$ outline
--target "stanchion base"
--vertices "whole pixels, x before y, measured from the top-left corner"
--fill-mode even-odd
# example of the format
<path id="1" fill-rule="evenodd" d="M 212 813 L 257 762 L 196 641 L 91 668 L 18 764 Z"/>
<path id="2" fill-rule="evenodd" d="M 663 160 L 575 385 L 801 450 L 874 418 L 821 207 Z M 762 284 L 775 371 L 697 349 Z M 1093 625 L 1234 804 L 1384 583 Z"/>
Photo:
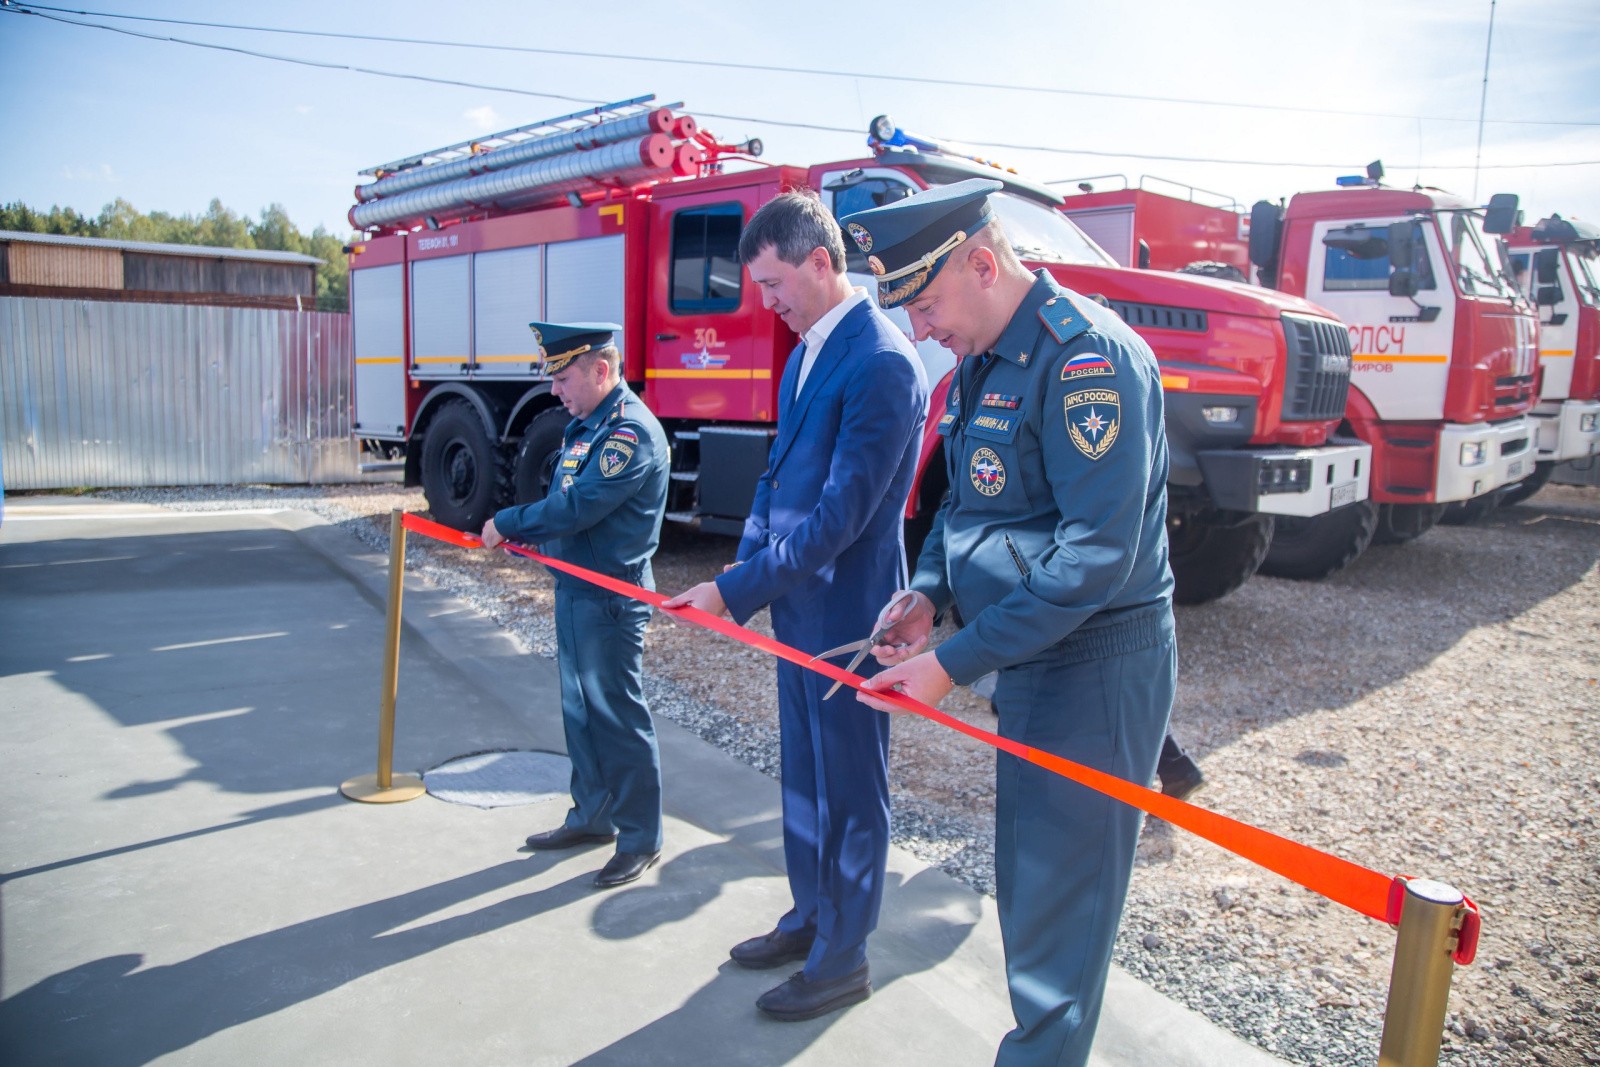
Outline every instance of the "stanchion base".
<path id="1" fill-rule="evenodd" d="M 424 794 L 427 789 L 419 776 L 404 774 L 391 774 L 391 786 L 387 789 L 379 788 L 376 773 L 355 777 L 341 784 L 340 792 L 349 799 L 367 803 L 391 803 L 412 800 Z"/>

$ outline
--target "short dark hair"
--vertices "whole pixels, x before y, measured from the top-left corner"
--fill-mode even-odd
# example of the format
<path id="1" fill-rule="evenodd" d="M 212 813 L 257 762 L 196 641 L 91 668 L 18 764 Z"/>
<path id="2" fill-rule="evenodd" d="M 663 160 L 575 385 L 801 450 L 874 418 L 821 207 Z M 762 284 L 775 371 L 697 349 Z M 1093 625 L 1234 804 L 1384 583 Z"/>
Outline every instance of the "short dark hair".
<path id="1" fill-rule="evenodd" d="M 747 265 L 770 246 L 781 261 L 798 267 L 818 246 L 827 250 L 834 273 L 845 272 L 845 248 L 840 228 L 815 191 L 802 188 L 781 193 L 756 211 L 745 227 L 739 241 L 738 254 L 741 263 Z"/>

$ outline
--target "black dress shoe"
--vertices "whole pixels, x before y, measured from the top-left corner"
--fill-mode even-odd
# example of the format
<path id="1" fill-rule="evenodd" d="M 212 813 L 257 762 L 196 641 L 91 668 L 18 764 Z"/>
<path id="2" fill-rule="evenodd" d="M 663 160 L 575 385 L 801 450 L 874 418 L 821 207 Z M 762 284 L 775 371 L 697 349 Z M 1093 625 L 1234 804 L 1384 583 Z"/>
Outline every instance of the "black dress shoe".
<path id="1" fill-rule="evenodd" d="M 797 972 L 786 982 L 762 995 L 757 1001 L 757 1008 L 769 1017 L 782 1021 L 800 1021 L 814 1018 L 865 1000 L 872 994 L 868 965 L 864 964 L 846 976 L 835 979 L 813 981 L 806 978 L 803 971 Z"/>
<path id="2" fill-rule="evenodd" d="M 646 853 L 634 853 L 618 852 L 607 863 L 595 878 L 595 885 L 602 888 L 610 888 L 630 883 L 638 879 L 644 872 L 657 863 L 660 857 L 660 851 Z"/>
<path id="3" fill-rule="evenodd" d="M 1181 800 L 1192 794 L 1204 784 L 1205 778 L 1197 763 L 1186 754 L 1179 758 L 1157 768 L 1163 794 Z"/>
<path id="4" fill-rule="evenodd" d="M 730 950 L 730 957 L 741 966 L 753 969 L 767 969 L 787 963 L 804 960 L 808 957 L 815 937 L 814 933 L 785 933 L 775 929 L 767 934 L 741 942 Z"/>
<path id="5" fill-rule="evenodd" d="M 571 829 L 564 825 L 555 829 L 529 836 L 526 840 L 526 844 L 529 848 L 537 850 L 563 850 L 586 844 L 608 842 L 617 837 L 615 833 L 594 833 Z"/>

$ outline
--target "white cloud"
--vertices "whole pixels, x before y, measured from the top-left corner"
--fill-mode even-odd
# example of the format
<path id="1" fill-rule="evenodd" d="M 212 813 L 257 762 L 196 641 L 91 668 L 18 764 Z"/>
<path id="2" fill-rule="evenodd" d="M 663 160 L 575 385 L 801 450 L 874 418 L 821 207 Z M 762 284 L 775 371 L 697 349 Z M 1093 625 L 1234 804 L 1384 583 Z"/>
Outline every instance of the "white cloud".
<path id="1" fill-rule="evenodd" d="M 61 176 L 63 180 L 77 182 L 91 182 L 109 184 L 114 184 L 121 181 L 109 163 L 102 162 L 94 165 L 68 165 L 61 168 Z"/>
<path id="2" fill-rule="evenodd" d="M 298 114 L 305 115 L 312 113 L 314 109 L 314 105 L 305 104 L 295 105 L 294 109 Z"/>
<path id="3" fill-rule="evenodd" d="M 476 130 L 486 132 L 503 128 L 505 124 L 503 120 L 492 106 L 488 105 L 463 111 L 463 117 L 467 119 Z"/>

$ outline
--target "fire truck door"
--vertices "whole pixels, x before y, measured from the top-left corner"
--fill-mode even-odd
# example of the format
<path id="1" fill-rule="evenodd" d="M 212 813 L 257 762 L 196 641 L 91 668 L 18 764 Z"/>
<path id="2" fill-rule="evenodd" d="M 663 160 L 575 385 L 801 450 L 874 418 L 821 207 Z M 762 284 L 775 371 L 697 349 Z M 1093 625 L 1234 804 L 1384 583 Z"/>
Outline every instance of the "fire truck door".
<path id="1" fill-rule="evenodd" d="M 651 263 L 647 291 L 645 365 L 647 400 L 657 415 L 702 420 L 775 421 L 776 317 L 762 309 L 760 297 L 737 260 L 737 245 L 744 222 L 754 210 L 760 186 L 752 186 L 657 200 L 651 206 L 655 246 L 662 250 Z"/>
<path id="2" fill-rule="evenodd" d="M 1436 420 L 1443 417 L 1457 303 L 1436 228 L 1429 222 L 1397 219 L 1368 219 L 1357 225 L 1348 220 L 1318 221 L 1312 230 L 1305 296 L 1332 311 L 1348 326 L 1352 353 L 1352 387 L 1361 390 L 1385 420 Z M 1391 266 L 1388 255 L 1389 226 L 1412 226 L 1414 255 L 1411 269 L 1418 286 L 1415 300 L 1389 293 Z M 1437 312 L 1422 313 L 1418 305 L 1437 307 Z M 1432 321 L 1422 321 L 1423 317 L 1436 314 Z"/>
<path id="3" fill-rule="evenodd" d="M 364 436 L 401 439 L 405 432 L 405 396 L 403 264 L 394 264 L 350 271 L 353 342 L 355 365 L 355 431 Z"/>
<path id="4" fill-rule="evenodd" d="M 451 255 L 412 261 L 412 376 L 418 379 L 465 377 L 471 353 L 471 336 L 469 255 Z"/>

